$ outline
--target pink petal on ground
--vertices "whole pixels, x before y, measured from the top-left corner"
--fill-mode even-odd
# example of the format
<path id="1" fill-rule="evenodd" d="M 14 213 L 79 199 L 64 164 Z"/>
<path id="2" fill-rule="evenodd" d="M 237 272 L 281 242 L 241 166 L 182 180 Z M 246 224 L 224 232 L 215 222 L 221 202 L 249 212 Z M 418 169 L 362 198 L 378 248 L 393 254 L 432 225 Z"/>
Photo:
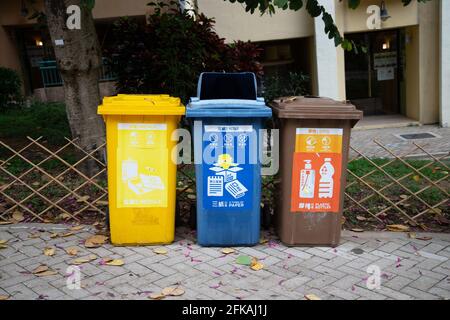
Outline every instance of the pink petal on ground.
<path id="1" fill-rule="evenodd" d="M 223 275 L 222 274 L 216 271 L 213 271 L 214 274 L 219 276 Z"/>
<path id="2" fill-rule="evenodd" d="M 356 289 L 354 285 L 352 285 L 352 289 L 351 287 L 352 291 L 353 291 L 357 290 Z"/>
<path id="3" fill-rule="evenodd" d="M 279 281 L 278 284 L 279 285 L 281 285 L 284 281 L 285 283 L 286 279 L 283 279 Z"/>

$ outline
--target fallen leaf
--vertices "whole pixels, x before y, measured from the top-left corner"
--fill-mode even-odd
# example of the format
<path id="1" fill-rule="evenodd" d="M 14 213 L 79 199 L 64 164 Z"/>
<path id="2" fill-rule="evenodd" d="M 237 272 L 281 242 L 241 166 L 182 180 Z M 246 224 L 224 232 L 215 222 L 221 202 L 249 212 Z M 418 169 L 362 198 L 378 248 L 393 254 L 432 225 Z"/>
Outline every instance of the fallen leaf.
<path id="1" fill-rule="evenodd" d="M 414 239 L 416 238 L 416 233 L 412 232 L 409 232 L 408 235 L 409 238 Z"/>
<path id="2" fill-rule="evenodd" d="M 88 263 L 96 259 L 98 257 L 95 255 L 90 255 L 87 257 L 78 258 L 74 260 L 69 264 L 78 265 L 82 265 L 80 264 Z"/>
<path id="3" fill-rule="evenodd" d="M 86 196 L 88 195 L 80 197 L 77 199 L 77 201 L 78 203 L 85 202 L 88 200 L 89 200 L 90 196 Z"/>
<path id="4" fill-rule="evenodd" d="M 12 216 L 13 220 L 19 222 L 23 221 L 25 219 L 22 212 L 18 211 L 14 211 L 13 215 Z"/>
<path id="5" fill-rule="evenodd" d="M 386 226 L 388 231 L 395 232 L 405 232 L 409 231 L 410 228 L 407 226 L 398 224 L 396 225 L 388 225 Z"/>
<path id="6" fill-rule="evenodd" d="M 9 296 L 4 295 L 0 295 L 0 301 L 4 300 L 8 300 L 9 298 Z"/>
<path id="7" fill-rule="evenodd" d="M 78 249 L 74 247 L 69 247 L 71 248 L 67 248 L 66 251 L 67 254 L 74 256 L 78 254 Z"/>
<path id="8" fill-rule="evenodd" d="M 85 246 L 88 248 L 95 248 L 100 246 L 106 243 L 108 237 L 101 235 L 96 235 L 89 238 L 85 241 Z"/>
<path id="9" fill-rule="evenodd" d="M 162 294 L 165 296 L 180 296 L 184 294 L 185 292 L 185 290 L 179 287 L 167 287 L 163 289 L 161 293 Z"/>
<path id="10" fill-rule="evenodd" d="M 39 238 L 40 237 L 40 233 L 33 233 L 29 235 L 28 238 L 31 239 Z"/>
<path id="11" fill-rule="evenodd" d="M 66 213 L 63 213 L 59 215 L 58 218 L 64 220 L 66 220 L 72 218 L 70 214 Z"/>
<path id="12" fill-rule="evenodd" d="M 71 228 L 70 227 L 70 231 L 78 231 L 83 229 L 85 227 L 81 225 L 77 226 L 75 226 Z"/>
<path id="13" fill-rule="evenodd" d="M 57 233 L 51 233 L 50 235 L 50 239 L 51 237 L 53 239 L 58 237 L 60 235 Z"/>
<path id="14" fill-rule="evenodd" d="M 409 198 L 408 196 L 403 194 L 404 195 L 400 195 L 400 198 L 404 200 L 405 200 Z"/>
<path id="15" fill-rule="evenodd" d="M 37 273 L 36 276 L 42 277 L 46 276 L 57 275 L 58 273 L 56 271 L 52 270 L 48 270 L 40 273 Z"/>
<path id="16" fill-rule="evenodd" d="M 252 258 L 248 256 L 244 255 L 239 256 L 236 260 L 236 263 L 240 265 L 245 265 L 250 266 L 252 262 Z"/>
<path id="17" fill-rule="evenodd" d="M 157 248 L 152 251 L 156 254 L 159 254 L 164 255 L 168 253 L 169 252 L 165 249 L 163 248 Z"/>
<path id="18" fill-rule="evenodd" d="M 368 221 L 366 220 L 368 219 L 363 216 L 358 215 L 357 217 L 356 215 L 356 219 L 359 221 Z"/>
<path id="19" fill-rule="evenodd" d="M 260 244 L 265 244 L 269 242 L 269 240 L 264 238 L 262 239 L 260 239 Z"/>
<path id="20" fill-rule="evenodd" d="M 114 259 L 114 260 L 104 263 L 109 266 L 122 266 L 124 265 L 124 261 L 120 259 Z"/>
<path id="21" fill-rule="evenodd" d="M 415 239 L 424 241 L 428 241 L 432 240 L 432 237 L 418 237 Z"/>
<path id="22" fill-rule="evenodd" d="M 251 265 L 251 269 L 255 271 L 258 271 L 264 268 L 264 265 L 257 260 L 258 259 L 253 259 Z"/>
<path id="23" fill-rule="evenodd" d="M 36 274 L 47 271 L 48 270 L 49 270 L 48 266 L 44 265 L 40 265 L 40 266 L 36 268 L 36 269 L 31 272 L 34 274 Z"/>
<path id="24" fill-rule="evenodd" d="M 5 249 L 9 247 L 5 244 L 0 244 L 0 249 Z"/>
<path id="25" fill-rule="evenodd" d="M 432 214 L 438 214 L 438 215 L 442 214 L 442 210 L 438 208 L 431 208 L 433 209 L 429 209 L 427 212 L 427 213 Z"/>
<path id="26" fill-rule="evenodd" d="M 45 248 L 44 251 L 44 255 L 48 256 L 52 257 L 51 256 L 55 255 L 55 248 L 47 247 L 49 248 Z"/>
<path id="27" fill-rule="evenodd" d="M 11 221 L 0 221 L 0 225 L 8 225 L 14 223 Z"/>
<path id="28" fill-rule="evenodd" d="M 69 232 L 65 233 L 59 234 L 59 236 L 65 238 L 63 237 L 68 237 L 74 235 L 74 233 L 72 232 Z"/>
<path id="29" fill-rule="evenodd" d="M 0 245 L 5 244 L 9 241 L 7 240 L 0 240 Z"/>
<path id="30" fill-rule="evenodd" d="M 304 296 L 307 300 L 321 300 L 319 297 L 314 294 L 308 294 Z"/>
<path id="31" fill-rule="evenodd" d="M 231 248 L 224 248 L 220 251 L 224 254 L 230 254 L 235 252 L 235 250 Z"/>
<path id="32" fill-rule="evenodd" d="M 355 232 L 360 233 L 364 232 L 364 229 L 356 228 L 352 228 L 351 231 Z"/>
<path id="33" fill-rule="evenodd" d="M 164 295 L 160 293 L 155 293 L 151 294 L 147 297 L 154 300 L 160 300 L 165 298 L 165 295 Z"/>
<path id="34" fill-rule="evenodd" d="M 413 180 L 416 182 L 420 182 L 421 178 L 419 175 L 415 175 L 414 177 L 413 175 Z"/>

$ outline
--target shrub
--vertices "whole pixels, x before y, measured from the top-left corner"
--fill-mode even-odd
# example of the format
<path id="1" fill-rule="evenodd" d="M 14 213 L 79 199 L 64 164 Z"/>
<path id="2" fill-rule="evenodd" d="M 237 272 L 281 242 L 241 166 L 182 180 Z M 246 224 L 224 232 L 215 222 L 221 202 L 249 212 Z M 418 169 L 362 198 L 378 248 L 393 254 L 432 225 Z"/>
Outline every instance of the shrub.
<path id="1" fill-rule="evenodd" d="M 263 94 L 266 102 L 274 101 L 273 100 L 280 97 L 293 96 L 298 96 L 305 95 L 309 94 L 309 76 L 301 72 L 290 72 L 286 75 L 279 75 L 268 77 L 264 79 L 264 85 Z"/>
<path id="2" fill-rule="evenodd" d="M 29 136 L 35 138 L 42 136 L 51 144 L 60 144 L 65 141 L 64 137 L 70 138 L 71 135 L 64 104 L 60 103 L 47 103 L 33 102 L 29 108 L 24 108 L 8 110 L 0 114 L 0 138 L 9 138 L 20 139 Z"/>
<path id="3" fill-rule="evenodd" d="M 117 88 L 120 93 L 167 93 L 182 98 L 184 103 L 195 94 L 199 73 L 206 71 L 250 71 L 262 75 L 262 67 L 257 61 L 262 51 L 254 44 L 239 42 L 229 46 L 214 31 L 214 20 L 200 14 L 194 19 L 189 12 L 180 10 L 178 2 L 169 4 L 152 2 L 148 5 L 155 7 L 154 13 L 148 16 L 147 25 L 140 24 L 135 18 L 122 18 L 115 22 L 114 35 L 116 42 L 109 54 L 111 65 L 118 77 Z"/>
<path id="4" fill-rule="evenodd" d="M 22 97 L 21 96 L 21 80 L 19 74 L 15 71 L 11 69 L 0 67 L 0 111 L 12 106 L 17 106 L 21 104 Z"/>

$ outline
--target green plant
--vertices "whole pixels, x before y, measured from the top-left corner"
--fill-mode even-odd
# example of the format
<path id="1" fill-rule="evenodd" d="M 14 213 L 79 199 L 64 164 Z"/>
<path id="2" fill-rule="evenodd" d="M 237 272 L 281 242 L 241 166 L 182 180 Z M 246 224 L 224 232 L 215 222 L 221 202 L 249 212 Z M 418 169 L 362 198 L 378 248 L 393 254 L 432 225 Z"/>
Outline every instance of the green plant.
<path id="1" fill-rule="evenodd" d="M 325 25 L 324 31 L 327 35 L 329 39 L 333 39 L 336 47 L 340 46 L 345 50 L 358 52 L 359 50 L 366 51 L 366 48 L 357 44 L 353 41 L 343 37 L 335 23 L 332 15 L 321 4 L 320 0 L 223 0 L 233 3 L 237 2 L 245 5 L 245 11 L 253 14 L 257 8 L 263 14 L 267 12 L 271 14 L 275 13 L 275 9 L 276 7 L 283 10 L 292 10 L 297 11 L 304 8 L 312 18 L 317 18 L 321 17 Z M 346 6 L 351 9 L 356 9 L 361 4 L 361 0 L 347 0 Z M 400 0 L 404 6 L 408 6 L 413 0 Z M 417 0 L 418 3 L 425 3 L 432 0 Z"/>
<path id="2" fill-rule="evenodd" d="M 267 103 L 275 99 L 280 97 L 293 96 L 299 96 L 308 94 L 309 88 L 309 76 L 301 72 L 290 72 L 286 75 L 277 75 L 268 77 L 264 79 L 264 86 L 263 95 Z"/>
<path id="3" fill-rule="evenodd" d="M 33 102 L 29 108 L 22 108 L 7 110 L 0 114 L 0 138 L 24 138 L 28 136 L 35 138 L 42 136 L 51 144 L 59 144 L 65 141 L 64 137 L 70 137 L 71 135 L 64 104 L 60 103 L 49 103 Z"/>
<path id="4" fill-rule="evenodd" d="M 255 44 L 240 42 L 229 45 L 214 32 L 214 20 L 200 14 L 194 18 L 190 12 L 181 10 L 177 2 L 166 3 L 152 2 L 149 5 L 154 7 L 154 12 L 147 17 L 147 25 L 140 24 L 133 18 L 122 18 L 116 21 L 114 31 L 116 42 L 109 54 L 112 67 L 118 77 L 117 86 L 118 91 L 122 93 L 167 93 L 181 98 L 184 103 L 195 94 L 199 73 L 206 71 L 250 71 L 262 76 L 262 67 L 258 61 L 261 51 Z"/>
<path id="5" fill-rule="evenodd" d="M 0 67 L 0 111 L 12 106 L 16 106 L 20 105 L 22 101 L 21 90 L 21 80 L 19 74 L 15 71 L 11 69 Z"/>

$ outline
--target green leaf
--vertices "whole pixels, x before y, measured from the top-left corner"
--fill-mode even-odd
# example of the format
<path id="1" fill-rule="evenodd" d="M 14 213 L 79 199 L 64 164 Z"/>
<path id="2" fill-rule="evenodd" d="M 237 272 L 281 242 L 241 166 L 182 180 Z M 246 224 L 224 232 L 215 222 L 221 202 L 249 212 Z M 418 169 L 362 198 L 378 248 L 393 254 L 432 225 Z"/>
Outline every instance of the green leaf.
<path id="1" fill-rule="evenodd" d="M 247 266 L 251 265 L 252 259 L 250 256 L 242 255 L 240 256 L 236 259 L 236 263 L 240 265 L 247 265 Z"/>
<path id="2" fill-rule="evenodd" d="M 95 0 L 82 0 L 81 3 L 82 6 L 85 6 L 88 10 L 92 10 L 95 6 Z"/>
<path id="3" fill-rule="evenodd" d="M 352 9 L 356 9 L 360 4 L 360 0 L 348 0 L 348 7 Z"/>
<path id="4" fill-rule="evenodd" d="M 280 8 L 282 8 L 286 5 L 287 5 L 289 0 L 274 0 L 274 5 Z"/>

